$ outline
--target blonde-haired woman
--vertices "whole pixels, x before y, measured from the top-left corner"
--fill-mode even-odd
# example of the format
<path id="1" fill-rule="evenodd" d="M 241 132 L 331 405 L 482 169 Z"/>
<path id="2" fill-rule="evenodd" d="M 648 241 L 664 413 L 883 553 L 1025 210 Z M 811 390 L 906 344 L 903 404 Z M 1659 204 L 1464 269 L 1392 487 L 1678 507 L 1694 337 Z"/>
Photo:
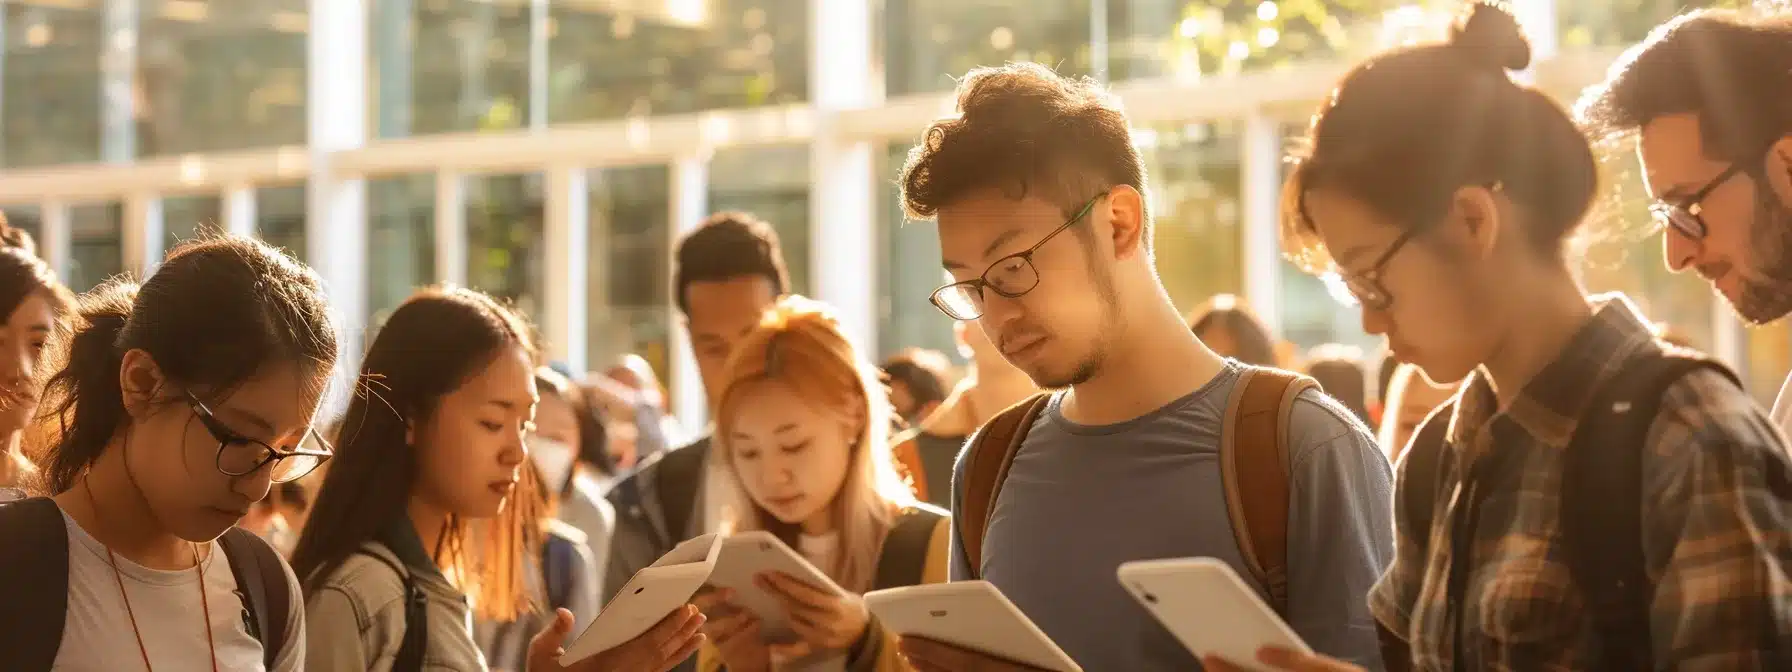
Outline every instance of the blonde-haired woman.
<path id="1" fill-rule="evenodd" d="M 768 530 L 797 550 L 850 594 L 839 598 L 784 574 L 760 576 L 760 585 L 781 598 L 800 641 L 773 644 L 761 639 L 756 616 L 731 606 L 727 589 L 708 594 L 697 601 L 712 617 L 704 629 L 711 642 L 700 654 L 700 669 L 751 672 L 771 668 L 775 659 L 781 669 L 902 670 L 892 638 L 871 619 L 859 595 L 869 590 L 946 581 L 947 519 L 942 511 L 917 502 L 894 468 L 888 435 L 891 409 L 875 367 L 858 353 L 824 304 L 793 295 L 780 301 L 737 348 L 725 370 L 718 398 L 715 435 L 722 459 L 711 462 L 738 486 L 739 499 L 733 507 L 735 530 Z"/>

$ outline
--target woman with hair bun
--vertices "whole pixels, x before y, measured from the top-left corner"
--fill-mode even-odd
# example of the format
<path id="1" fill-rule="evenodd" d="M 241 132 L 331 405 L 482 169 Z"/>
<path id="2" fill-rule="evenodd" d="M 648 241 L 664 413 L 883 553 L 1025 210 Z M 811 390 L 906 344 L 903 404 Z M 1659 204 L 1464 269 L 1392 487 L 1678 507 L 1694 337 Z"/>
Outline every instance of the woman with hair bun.
<path id="1" fill-rule="evenodd" d="M 1365 331 L 1386 336 L 1392 350 L 1435 382 L 1463 381 L 1460 393 L 1421 426 L 1396 469 L 1396 560 L 1368 596 L 1391 670 L 1785 670 L 1792 627 L 1792 466 L 1779 433 L 1723 366 L 1664 349 L 1635 307 L 1621 296 L 1586 297 L 1564 250 L 1592 203 L 1600 179 L 1592 149 L 1565 112 L 1541 91 L 1514 81 L 1509 73 L 1529 66 L 1531 51 L 1513 16 L 1499 4 L 1474 3 L 1447 43 L 1414 46 L 1379 55 L 1350 72 L 1314 118 L 1308 144 L 1284 187 L 1283 238 L 1290 256 L 1310 271 L 1337 275 L 1361 306 Z M 1330 670 L 1350 668 L 1319 657 L 1265 649 L 1256 662 L 1276 670 Z M 1208 670 L 1233 669 L 1212 659 Z"/>
<path id="2" fill-rule="evenodd" d="M 50 370 L 55 346 L 68 337 L 75 298 L 44 261 L 34 255 L 35 246 L 26 232 L 8 226 L 0 215 L 0 502 L 23 498 L 38 470 L 27 454 L 26 431 L 38 406 L 39 392 Z"/>

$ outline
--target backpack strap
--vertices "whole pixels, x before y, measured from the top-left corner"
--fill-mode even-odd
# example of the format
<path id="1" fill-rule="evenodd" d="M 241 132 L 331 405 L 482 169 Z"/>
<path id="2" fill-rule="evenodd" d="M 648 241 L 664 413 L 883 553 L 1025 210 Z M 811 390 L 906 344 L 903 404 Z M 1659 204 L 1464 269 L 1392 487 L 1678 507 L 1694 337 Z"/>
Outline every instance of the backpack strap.
<path id="1" fill-rule="evenodd" d="M 946 516 L 929 508 L 916 507 L 903 510 L 887 534 L 878 557 L 873 590 L 919 585 L 922 579 L 934 530 Z"/>
<path id="2" fill-rule="evenodd" d="M 422 672 L 424 654 L 428 647 L 427 598 L 416 585 L 410 572 L 398 563 L 381 554 L 360 550 L 359 554 L 373 558 L 384 564 L 399 577 L 404 587 L 404 620 L 405 628 L 400 645 L 390 672 Z"/>
<path id="3" fill-rule="evenodd" d="M 1220 454 L 1223 485 L 1233 532 L 1248 570 L 1268 592 L 1272 608 L 1285 616 L 1287 607 L 1287 533 L 1290 495 L 1289 476 L 1289 422 L 1295 401 L 1306 390 L 1317 386 L 1312 379 L 1285 371 L 1265 368 L 1245 368 L 1234 385 L 1222 427 Z"/>
<path id="4" fill-rule="evenodd" d="M 1695 353 L 1652 350 L 1632 357 L 1603 385 L 1594 403 L 1584 412 L 1564 457 L 1561 497 L 1561 532 L 1571 575 L 1582 594 L 1598 640 L 1600 668 L 1615 670 L 1653 669 L 1649 613 L 1655 586 L 1649 581 L 1642 545 L 1642 465 L 1648 437 L 1668 388 L 1698 370 L 1716 370 L 1741 388 L 1737 376 L 1721 364 Z"/>
<path id="5" fill-rule="evenodd" d="M 903 431 L 891 439 L 893 458 L 900 474 L 906 478 L 912 493 L 917 500 L 928 501 L 930 489 L 919 450 L 918 437 L 921 431 L 917 428 Z"/>
<path id="6" fill-rule="evenodd" d="M 59 508 L 50 498 L 38 497 L 0 505 L 0 579 L 6 586 L 8 597 L 0 602 L 0 641 L 8 669 L 49 671 L 54 664 L 63 635 L 69 582 L 69 546 L 66 526 Z"/>
<path id="7" fill-rule="evenodd" d="M 1050 393 L 1041 393 L 1020 402 L 999 413 L 978 430 L 965 449 L 965 483 L 959 505 L 960 515 L 953 517 L 958 523 L 960 540 L 970 567 L 970 578 L 979 578 L 984 537 L 1002 482 L 1030 427 L 1048 404 Z"/>
<path id="8" fill-rule="evenodd" d="M 284 647 L 292 596 L 283 562 L 274 548 L 263 539 L 239 527 L 232 527 L 218 539 L 238 588 L 237 592 L 244 605 L 244 620 L 250 635 L 262 644 L 264 667 L 270 670 L 275 669 L 275 662 Z"/>
<path id="9" fill-rule="evenodd" d="M 573 540 L 554 534 L 546 534 L 542 542 L 542 569 L 546 596 L 550 610 L 557 608 L 570 608 L 574 569 L 579 560 L 577 548 Z"/>
<path id="10" fill-rule="evenodd" d="M 1421 551 L 1428 549 L 1437 500 L 1438 487 L 1447 453 L 1448 429 L 1454 411 L 1455 401 L 1445 403 L 1428 415 L 1399 459 L 1396 472 L 1405 476 L 1396 493 L 1405 514 L 1395 520 L 1399 531 L 1417 544 Z"/>

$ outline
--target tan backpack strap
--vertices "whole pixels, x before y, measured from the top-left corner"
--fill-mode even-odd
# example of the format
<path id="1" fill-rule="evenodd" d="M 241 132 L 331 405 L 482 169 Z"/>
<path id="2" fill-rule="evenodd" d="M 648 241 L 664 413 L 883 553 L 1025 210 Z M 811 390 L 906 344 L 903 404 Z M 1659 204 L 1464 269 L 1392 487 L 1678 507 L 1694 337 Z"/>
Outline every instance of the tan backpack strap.
<path id="1" fill-rule="evenodd" d="M 953 517 L 959 527 L 960 540 L 970 567 L 971 579 L 980 577 L 983 542 L 987 524 L 1007 471 L 1029 428 L 1047 404 L 1049 394 L 1042 393 L 1021 401 L 998 414 L 977 431 L 966 447 L 965 484 L 959 506 Z"/>
<path id="2" fill-rule="evenodd" d="M 1288 426 L 1294 404 L 1301 393 L 1316 384 L 1308 377 L 1273 369 L 1246 369 L 1234 385 L 1222 429 L 1221 446 L 1222 481 L 1235 537 L 1248 570 L 1269 592 L 1271 606 L 1279 613 L 1287 613 L 1287 534 L 1290 492 L 1289 471 Z"/>
<path id="3" fill-rule="evenodd" d="M 918 442 L 919 431 L 908 431 L 893 437 L 892 456 L 896 464 L 899 475 L 903 476 L 908 483 L 912 494 L 919 501 L 929 501 L 929 485 L 919 451 Z"/>

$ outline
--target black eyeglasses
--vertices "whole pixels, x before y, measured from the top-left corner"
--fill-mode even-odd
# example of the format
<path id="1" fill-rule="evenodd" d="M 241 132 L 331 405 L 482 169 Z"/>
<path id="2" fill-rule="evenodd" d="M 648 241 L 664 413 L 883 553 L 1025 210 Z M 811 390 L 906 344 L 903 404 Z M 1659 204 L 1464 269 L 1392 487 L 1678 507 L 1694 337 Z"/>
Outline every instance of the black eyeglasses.
<path id="1" fill-rule="evenodd" d="M 1103 195 L 1098 195 L 1090 200 L 1073 216 L 1026 250 L 995 260 L 979 278 L 949 284 L 939 288 L 930 296 L 930 302 L 948 316 L 956 320 L 966 321 L 978 319 L 984 311 L 985 303 L 983 291 L 987 289 L 1007 298 L 1020 298 L 1037 287 L 1040 277 L 1032 261 L 1033 254 L 1051 239 L 1085 217 Z"/>
<path id="2" fill-rule="evenodd" d="M 1703 240 L 1708 232 L 1708 228 L 1702 217 L 1702 201 L 1706 198 L 1717 188 L 1742 171 L 1742 163 L 1733 164 L 1692 194 L 1675 202 L 1658 201 L 1650 206 L 1650 214 L 1661 227 L 1670 228 L 1689 239 L 1695 241 Z"/>
<path id="3" fill-rule="evenodd" d="M 190 392 L 186 392 L 188 404 L 206 429 L 219 443 L 215 466 L 221 473 L 234 477 L 248 475 L 273 462 L 272 481 L 278 483 L 294 481 L 310 473 L 333 456 L 333 448 L 312 427 L 307 427 L 298 447 L 290 451 L 276 448 L 264 442 L 239 434 L 221 423 L 209 408 Z"/>
<path id="4" fill-rule="evenodd" d="M 1405 230 L 1386 248 L 1364 272 L 1352 272 L 1341 269 L 1323 278 L 1329 283 L 1341 283 L 1348 297 L 1367 310 L 1385 310 L 1392 306 L 1393 298 L 1381 281 L 1384 270 L 1398 252 L 1412 240 L 1434 226 L 1438 220 L 1433 220 Z M 1503 184 L 1496 182 L 1484 186 L 1494 193 L 1503 191 Z M 1306 213 L 1304 197 L 1300 203 L 1301 215 L 1311 222 L 1311 217 Z"/>

